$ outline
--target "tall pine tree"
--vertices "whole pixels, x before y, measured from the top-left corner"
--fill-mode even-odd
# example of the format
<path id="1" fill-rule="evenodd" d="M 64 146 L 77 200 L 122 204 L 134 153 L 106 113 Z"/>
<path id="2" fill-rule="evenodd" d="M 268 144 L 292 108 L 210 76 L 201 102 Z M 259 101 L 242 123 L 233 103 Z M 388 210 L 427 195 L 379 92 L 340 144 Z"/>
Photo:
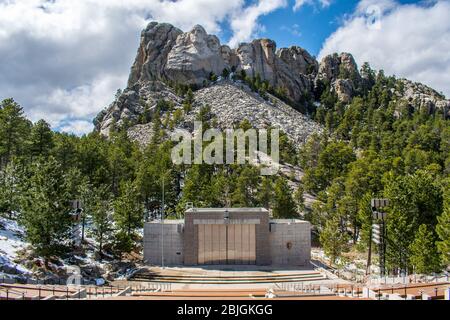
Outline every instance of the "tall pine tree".
<path id="1" fill-rule="evenodd" d="M 441 255 L 442 262 L 446 265 L 450 265 L 450 189 L 447 189 L 450 183 L 449 179 L 444 185 L 444 191 L 446 202 L 445 200 L 444 209 L 442 215 L 438 217 L 438 224 L 436 228 L 436 231 L 439 237 L 437 244 L 438 249 Z"/>
<path id="2" fill-rule="evenodd" d="M 133 241 L 136 235 L 135 232 L 138 228 L 142 228 L 144 220 L 144 209 L 139 196 L 136 185 L 131 182 L 122 182 L 120 186 L 120 194 L 113 203 L 114 211 L 113 217 L 117 228 L 116 241 L 116 248 L 121 252 L 128 252 L 132 250 L 133 246 Z"/>
<path id="3" fill-rule="evenodd" d="M 296 205 L 293 199 L 292 191 L 288 184 L 287 179 L 283 177 L 278 177 L 275 183 L 274 189 L 273 210 L 273 214 L 274 218 L 283 219 L 295 218 L 299 216 L 296 209 Z"/>
<path id="4" fill-rule="evenodd" d="M 410 252 L 410 261 L 415 270 L 416 273 L 425 274 L 430 274 L 434 272 L 438 272 L 442 270 L 440 258 L 437 250 L 435 244 L 435 237 L 432 231 L 428 230 L 427 226 L 424 224 L 420 226 L 418 231 L 414 240 L 411 244 L 409 248 Z"/>
<path id="5" fill-rule="evenodd" d="M 0 104 L 0 169 L 7 163 L 9 162 L 12 156 L 23 154 L 25 145 L 24 142 L 28 137 L 31 126 L 31 122 L 26 119 L 24 115 L 23 108 L 12 99 L 5 99 Z"/>
<path id="6" fill-rule="evenodd" d="M 71 198 L 70 189 L 67 183 L 65 174 L 61 169 L 61 167 L 52 156 L 46 160 L 41 158 L 30 166 L 30 175 L 22 187 L 21 210 L 20 222 L 25 227 L 27 240 L 30 242 L 37 253 L 47 258 L 54 254 L 59 252 L 67 243 L 71 236 L 72 216 L 70 215 L 71 209 L 70 202 Z"/>
<path id="7" fill-rule="evenodd" d="M 32 127 L 29 141 L 30 147 L 30 153 L 33 158 L 40 156 L 47 156 L 50 152 L 53 147 L 53 134 L 50 126 L 45 120 L 40 120 Z"/>

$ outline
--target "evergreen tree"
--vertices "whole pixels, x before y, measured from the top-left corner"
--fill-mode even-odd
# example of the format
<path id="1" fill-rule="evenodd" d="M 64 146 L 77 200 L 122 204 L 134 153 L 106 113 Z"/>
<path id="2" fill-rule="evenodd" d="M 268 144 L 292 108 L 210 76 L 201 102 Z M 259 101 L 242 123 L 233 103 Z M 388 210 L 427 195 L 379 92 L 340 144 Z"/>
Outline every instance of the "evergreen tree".
<path id="1" fill-rule="evenodd" d="M 335 263 L 342 253 L 346 251 L 348 247 L 348 235 L 340 231 L 340 223 L 338 217 L 333 217 L 326 222 L 325 227 L 320 234 L 320 241 L 323 247 L 325 254 L 330 257 L 332 263 Z"/>
<path id="2" fill-rule="evenodd" d="M 410 261 L 416 272 L 422 274 L 429 274 L 435 272 L 439 272 L 442 270 L 440 262 L 440 258 L 437 250 L 435 245 L 435 241 L 433 232 L 428 230 L 427 226 L 423 223 L 419 228 L 414 240 L 411 244 L 409 248 L 410 252 Z"/>
<path id="3" fill-rule="evenodd" d="M 91 232 L 98 245 L 97 249 L 101 259 L 103 256 L 103 249 L 105 244 L 111 236 L 113 229 L 111 224 L 112 220 L 111 214 L 112 210 L 111 201 L 111 196 L 109 192 L 109 188 L 106 186 L 102 186 L 98 188 L 94 188 L 86 198 L 84 208 L 86 214 L 90 217 L 91 224 Z"/>
<path id="4" fill-rule="evenodd" d="M 79 140 L 76 136 L 63 133 L 54 133 L 54 147 L 51 153 L 55 158 L 61 165 L 63 170 L 67 170 L 72 167 L 75 167 L 77 162 L 78 157 L 77 150 L 77 145 Z"/>
<path id="5" fill-rule="evenodd" d="M 71 235 L 72 218 L 70 214 L 71 210 L 70 201 L 72 196 L 70 193 L 65 174 L 53 157 L 47 159 L 39 158 L 37 162 L 31 165 L 29 176 L 22 187 L 21 198 L 21 211 L 20 222 L 25 227 L 27 240 L 31 243 L 35 251 L 39 254 L 47 258 L 56 253 L 66 245 Z"/>
<path id="6" fill-rule="evenodd" d="M 136 186 L 131 182 L 123 182 L 120 186 L 120 194 L 115 200 L 113 205 L 114 209 L 113 217 L 118 230 L 116 237 L 117 243 L 116 247 L 121 252 L 128 252 L 132 250 L 134 237 L 135 237 L 135 231 L 143 226 L 144 214 L 144 210 L 139 198 Z"/>
<path id="7" fill-rule="evenodd" d="M 76 168 L 71 170 L 69 174 L 71 180 L 72 190 L 74 190 L 74 199 L 81 201 L 81 243 L 83 243 L 85 239 L 85 230 L 86 226 L 89 222 L 90 216 L 90 204 L 94 195 L 93 192 L 94 188 L 89 182 L 88 177 L 81 177 L 81 172 Z"/>
<path id="8" fill-rule="evenodd" d="M 391 207 L 393 211 L 397 211 L 398 214 L 402 214 L 406 220 L 407 224 L 411 226 L 411 231 L 407 234 L 402 234 L 403 237 L 407 237 L 411 242 L 414 236 L 413 230 L 417 230 L 421 224 L 425 224 L 434 228 L 437 223 L 437 218 L 442 211 L 442 202 L 443 204 L 442 192 L 435 179 L 428 171 L 417 171 L 414 175 L 394 176 L 392 172 L 384 178 L 385 190 L 385 194 L 391 201 Z"/>
<path id="9" fill-rule="evenodd" d="M 16 155 L 20 155 L 24 153 L 25 146 L 24 142 L 28 137 L 31 125 L 31 122 L 26 119 L 24 115 L 23 108 L 12 99 L 5 99 L 0 104 L 0 168 L 10 161 L 11 157 Z"/>
<path id="10" fill-rule="evenodd" d="M 413 227 L 409 221 L 410 213 L 407 208 L 401 208 L 395 207 L 388 210 L 388 218 L 386 223 L 387 233 L 386 263 L 388 269 L 395 271 L 408 269 L 409 265 L 409 245 L 414 239 Z"/>
<path id="11" fill-rule="evenodd" d="M 225 68 L 222 73 L 222 77 L 225 79 L 228 79 L 230 75 L 230 72 L 228 68 Z"/>
<path id="12" fill-rule="evenodd" d="M 130 179 L 133 175 L 132 160 L 133 149 L 134 147 L 128 137 L 127 132 L 122 130 L 111 135 L 110 139 L 110 143 L 108 147 L 108 154 L 107 154 L 109 174 L 111 183 L 111 191 L 117 196 L 119 185 L 121 181 Z"/>
<path id="13" fill-rule="evenodd" d="M 194 100 L 194 96 L 193 92 L 191 88 L 190 87 L 186 94 L 185 99 L 185 103 L 192 105 L 195 101 Z"/>
<path id="14" fill-rule="evenodd" d="M 251 207 L 255 206 L 256 202 L 257 188 L 259 178 L 257 170 L 259 170 L 255 167 L 245 166 L 243 170 L 239 172 L 237 177 L 235 189 L 232 196 L 233 205 L 239 207 Z"/>
<path id="15" fill-rule="evenodd" d="M 40 120 L 32 127 L 29 141 L 30 147 L 30 153 L 32 157 L 45 156 L 49 155 L 50 151 L 53 147 L 53 134 L 49 124 L 43 120 Z"/>
<path id="16" fill-rule="evenodd" d="M 160 211 L 161 205 L 161 187 L 159 184 L 160 176 L 161 172 L 156 164 L 155 155 L 158 151 L 158 147 L 155 145 L 149 145 L 144 152 L 144 157 L 137 169 L 136 176 L 136 184 L 147 214 L 155 216 Z"/>
<path id="17" fill-rule="evenodd" d="M 365 94 L 375 85 L 375 80 L 376 75 L 374 71 L 371 68 L 368 62 L 366 62 L 362 65 L 361 70 L 361 76 L 363 77 L 364 81 L 363 89 Z"/>
<path id="18" fill-rule="evenodd" d="M 4 170 L 0 170 L 0 214 L 5 213 L 11 218 L 13 212 L 18 212 L 20 208 L 20 198 L 21 192 L 20 187 L 22 183 L 23 177 L 23 170 L 20 164 L 15 161 L 11 161 Z"/>
<path id="19" fill-rule="evenodd" d="M 157 107 L 157 111 L 154 113 L 152 123 L 153 136 L 152 136 L 150 144 L 155 145 L 162 143 L 164 135 L 164 131 L 162 127 L 161 115 L 159 110 Z"/>
<path id="20" fill-rule="evenodd" d="M 280 219 L 285 219 L 294 218 L 298 217 L 298 213 L 296 209 L 296 205 L 293 199 L 292 191 L 288 184 L 287 179 L 283 177 L 279 177 L 276 181 L 274 187 L 273 212 L 273 217 Z"/>
<path id="21" fill-rule="evenodd" d="M 108 143 L 99 133 L 92 133 L 81 138 L 77 144 L 78 166 L 84 176 L 88 177 L 89 183 L 96 187 L 106 184 L 110 182 L 110 177 L 108 165 Z"/>
<path id="22" fill-rule="evenodd" d="M 206 164 L 200 165 L 193 165 L 188 169 L 186 174 L 182 196 L 178 208 L 178 213 L 183 213 L 187 203 L 192 203 L 196 207 L 207 207 L 211 206 L 210 200 L 211 198 L 210 194 L 211 192 L 210 185 L 213 175 L 214 167 Z"/>
<path id="23" fill-rule="evenodd" d="M 305 175 L 303 179 L 306 190 L 315 193 L 325 190 L 335 178 L 345 175 L 347 172 L 351 163 L 357 159 L 352 149 L 345 142 L 336 142 L 332 141 L 320 147 L 318 157 L 310 166 L 306 166 Z M 305 158 L 303 155 L 302 164 L 307 165 L 310 163 L 305 162 Z"/>
<path id="24" fill-rule="evenodd" d="M 441 254 L 442 262 L 447 265 L 450 265 L 450 196 L 450 189 L 447 190 L 449 181 L 443 184 L 446 188 L 445 194 L 446 196 L 446 200 L 444 208 L 442 215 L 438 217 L 438 224 L 436 228 L 436 231 L 439 237 L 437 244 L 438 249 Z"/>
<path id="25" fill-rule="evenodd" d="M 370 237 L 373 221 L 373 216 L 371 208 L 371 201 L 374 197 L 372 193 L 367 192 L 359 201 L 358 216 L 357 215 L 358 220 L 361 225 L 360 239 L 359 248 L 365 249 L 369 247 L 369 245 L 372 240 Z"/>
<path id="26" fill-rule="evenodd" d="M 259 189 L 257 197 L 258 205 L 263 207 L 267 209 L 271 209 L 272 200 L 274 195 L 273 187 L 273 182 L 271 177 L 263 177 L 262 180 L 261 185 Z"/>
<path id="27" fill-rule="evenodd" d="M 297 210 L 300 212 L 306 211 L 305 210 L 305 202 L 304 193 L 304 189 L 302 185 L 300 185 L 297 189 L 294 194 L 294 200 L 297 206 Z"/>
<path id="28" fill-rule="evenodd" d="M 219 172 L 212 177 L 211 185 L 208 202 L 210 203 L 212 207 L 216 207 L 223 208 L 231 206 L 230 185 L 229 178 L 224 170 L 219 170 Z"/>

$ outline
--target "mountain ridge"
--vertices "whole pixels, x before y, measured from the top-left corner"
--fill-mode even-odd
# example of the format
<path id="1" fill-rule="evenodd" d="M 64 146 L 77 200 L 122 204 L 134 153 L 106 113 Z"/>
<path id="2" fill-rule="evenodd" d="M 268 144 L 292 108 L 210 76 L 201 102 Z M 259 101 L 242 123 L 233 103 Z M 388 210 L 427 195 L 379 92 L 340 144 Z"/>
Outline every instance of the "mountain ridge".
<path id="1" fill-rule="evenodd" d="M 235 50 L 221 43 L 217 36 L 208 34 L 202 26 L 196 25 L 190 32 L 185 32 L 167 23 L 152 22 L 142 31 L 140 44 L 135 61 L 131 69 L 127 87 L 108 108 L 102 111 L 94 121 L 96 130 L 107 136 L 112 125 L 121 125 L 125 122 L 136 125 L 144 112 L 154 112 L 160 99 L 168 100 L 175 105 L 175 109 L 181 108 L 186 90 L 181 94 L 177 91 L 177 87 L 190 87 L 196 90 L 213 86 L 229 80 L 242 89 L 250 84 L 245 79 L 252 79 L 259 83 L 258 93 L 265 98 L 268 104 L 273 104 L 275 96 L 282 97 L 285 103 L 306 114 L 312 113 L 317 106 L 321 92 L 328 90 L 334 93 L 341 103 L 348 104 L 360 91 L 370 87 L 370 75 L 359 69 L 351 53 L 334 54 L 324 57 L 320 63 L 304 49 L 297 46 L 277 49 L 275 41 L 268 39 L 256 39 L 249 43 L 241 43 Z M 396 95 L 414 108 L 424 109 L 428 112 L 439 110 L 448 115 L 450 102 L 434 90 L 424 85 L 403 79 L 401 89 Z M 201 105 L 216 99 L 202 96 L 196 103 Z M 309 126 L 305 131 L 306 136 L 321 129 Z M 270 124 L 277 121 L 269 117 L 265 120 Z M 291 127 L 280 127 L 284 131 L 292 131 Z M 299 126 L 308 119 L 306 117 L 298 122 Z M 256 127 L 261 124 L 249 122 Z M 230 100 L 229 104 L 240 102 Z M 302 143 L 303 138 L 294 141 Z M 241 119 L 245 119 L 244 111 Z M 272 94 L 269 98 L 268 92 Z"/>

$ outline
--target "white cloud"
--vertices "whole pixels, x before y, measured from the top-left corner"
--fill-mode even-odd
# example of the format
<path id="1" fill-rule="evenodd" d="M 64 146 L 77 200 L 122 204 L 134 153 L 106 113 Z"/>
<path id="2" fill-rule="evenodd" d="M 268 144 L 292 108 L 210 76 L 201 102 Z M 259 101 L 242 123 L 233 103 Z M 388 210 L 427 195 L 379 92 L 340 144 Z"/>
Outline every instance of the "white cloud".
<path id="1" fill-rule="evenodd" d="M 372 0 L 363 0 L 359 4 L 354 14 L 334 33 L 326 40 L 319 56 L 321 58 L 328 54 L 335 52 L 351 52 L 360 65 L 368 60 L 374 69 L 384 69 L 387 74 L 393 74 L 426 84 L 450 97 L 450 1 L 446 0 L 416 4 L 402 5 L 395 1 L 391 0 L 376 1 Z"/>
<path id="2" fill-rule="evenodd" d="M 294 12 L 299 10 L 302 7 L 306 5 L 312 5 L 316 6 L 318 4 L 321 6 L 319 7 L 325 8 L 329 6 L 333 0 L 296 0 L 294 6 L 293 5 L 293 10 Z"/>
<path id="3" fill-rule="evenodd" d="M 198 23 L 202 24 L 209 33 L 221 33 L 221 23 L 229 23 L 233 25 L 233 40 L 238 41 L 246 40 L 258 30 L 258 18 L 285 4 L 285 0 L 261 0 L 255 4 L 246 4 L 245 0 L 109 0 L 55 0 L 0 0 L 0 98 L 13 97 L 25 108 L 27 115 L 35 121 L 43 117 L 55 128 L 71 128 L 67 124 L 69 120 L 91 120 L 97 113 L 111 102 L 117 89 L 125 87 L 128 74 L 139 43 L 140 32 L 148 22 L 153 20 L 171 23 L 184 30 L 188 30 Z M 78 126 L 76 130 L 88 129 L 88 126 Z"/>
<path id="4" fill-rule="evenodd" d="M 254 37 L 257 37 L 257 32 L 262 29 L 258 22 L 258 18 L 263 15 L 267 15 L 275 10 L 286 6 L 287 4 L 286 0 L 260 0 L 259 2 L 244 9 L 243 12 L 233 14 L 230 20 L 230 25 L 233 32 L 233 37 L 229 40 L 229 45 L 233 47 L 237 46 L 241 42 L 245 42 L 250 40 Z"/>
<path id="5" fill-rule="evenodd" d="M 294 24 L 291 26 L 282 25 L 280 28 L 280 30 L 287 32 L 288 32 L 294 36 L 297 37 L 301 37 L 302 35 L 301 30 L 300 32 L 300 27 L 298 24 Z"/>
<path id="6" fill-rule="evenodd" d="M 90 132 L 94 129 L 93 125 L 91 121 L 83 120 L 73 120 L 66 124 L 61 126 L 60 129 L 61 132 L 70 133 L 77 135 L 82 135 L 86 133 L 86 132 Z"/>

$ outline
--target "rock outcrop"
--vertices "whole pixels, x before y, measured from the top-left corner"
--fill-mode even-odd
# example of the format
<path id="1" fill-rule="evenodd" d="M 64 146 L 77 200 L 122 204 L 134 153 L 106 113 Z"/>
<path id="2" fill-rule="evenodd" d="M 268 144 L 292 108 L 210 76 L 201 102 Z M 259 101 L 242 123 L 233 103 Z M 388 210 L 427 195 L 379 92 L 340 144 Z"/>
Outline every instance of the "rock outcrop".
<path id="1" fill-rule="evenodd" d="M 177 39 L 183 32 L 169 24 L 163 23 L 152 22 L 142 31 L 140 45 L 134 65 L 132 67 L 128 83 L 128 87 L 133 87 L 137 82 L 141 82 L 160 79 L 164 77 L 164 71 L 167 61 L 167 57 L 175 44 Z"/>
<path id="2" fill-rule="evenodd" d="M 248 43 L 241 43 L 237 49 L 232 49 L 225 45 L 221 45 L 219 40 L 216 36 L 207 34 L 204 28 L 198 25 L 189 32 L 185 33 L 168 24 L 159 24 L 153 21 L 142 33 L 140 47 L 129 78 L 128 87 L 132 87 L 137 83 L 145 81 L 169 81 L 173 83 L 194 84 L 200 86 L 209 78 L 211 73 L 220 76 L 224 69 L 240 71 L 245 70 L 250 77 L 260 76 L 262 80 L 267 80 L 274 88 L 281 87 L 286 89 L 288 97 L 293 101 L 298 101 L 303 93 L 311 91 L 318 68 L 318 62 L 305 50 L 298 47 L 277 50 L 275 41 L 267 39 L 261 39 Z"/>
<path id="3" fill-rule="evenodd" d="M 273 88 L 283 88 L 291 101 L 296 102 L 306 93 L 312 92 L 319 65 L 317 61 L 305 50 L 299 47 L 284 48 L 277 51 L 275 42 L 268 39 L 255 40 L 250 43 L 242 43 L 235 49 L 222 45 L 216 36 L 207 34 L 204 28 L 198 25 L 190 31 L 185 33 L 169 24 L 152 22 L 142 31 L 140 44 L 135 61 L 131 69 L 127 87 L 119 97 L 106 109 L 100 113 L 94 121 L 96 128 L 103 134 L 107 135 L 112 124 L 122 125 L 125 121 L 135 123 L 144 110 L 151 113 L 156 107 L 158 100 L 163 99 L 172 101 L 176 107 L 181 105 L 182 100 L 166 83 L 201 86 L 210 79 L 211 72 L 219 77 L 225 69 L 239 73 L 244 70 L 248 76 L 253 77 L 260 76 L 262 80 L 268 81 Z"/>
<path id="4" fill-rule="evenodd" d="M 335 54 L 324 57 L 321 63 L 320 63 L 316 81 L 321 81 L 330 84 L 331 88 L 336 92 L 339 100 L 346 103 L 350 102 L 362 80 L 356 63 L 352 55 L 348 53 L 342 53 L 339 55 Z"/>
<path id="5" fill-rule="evenodd" d="M 428 86 L 405 79 L 399 79 L 403 87 L 401 92 L 397 91 L 395 93 L 399 99 L 403 100 L 412 106 L 415 106 L 419 108 L 419 110 L 430 114 L 434 112 L 439 111 L 448 117 L 450 117 L 450 101 L 446 100 L 444 96 Z"/>
<path id="6" fill-rule="evenodd" d="M 176 84 L 194 85 L 198 88 L 205 88 L 196 93 L 196 105 L 209 104 L 221 120 L 225 118 L 227 123 L 250 118 L 255 126 L 260 126 L 264 122 L 279 124 L 295 141 L 301 143 L 305 133 L 309 134 L 320 129 L 309 123 L 307 118 L 291 108 L 290 120 L 286 119 L 278 112 L 280 108 L 267 101 L 275 98 L 255 100 L 248 98 L 245 85 L 239 81 L 235 82 L 220 77 L 225 69 L 235 74 L 240 74 L 243 69 L 249 77 L 259 77 L 270 84 L 273 89 L 281 88 L 292 105 L 302 104 L 305 97 L 316 97 L 325 83 L 336 93 L 339 100 L 345 103 L 349 103 L 365 82 L 352 55 L 348 53 L 335 54 L 324 57 L 320 63 L 305 50 L 297 46 L 278 49 L 274 41 L 267 39 L 260 39 L 247 43 L 243 43 L 234 49 L 222 44 L 216 36 L 208 34 L 199 24 L 187 33 L 169 24 L 152 22 L 142 31 L 140 45 L 129 78 L 127 87 L 108 108 L 101 112 L 94 121 L 97 130 L 106 136 L 113 124 L 121 125 L 126 122 L 136 125 L 143 112 L 151 115 L 160 99 L 171 101 L 175 108 L 180 108 L 184 99 L 173 90 Z M 430 88 L 404 80 L 404 92 L 397 93 L 399 98 L 429 111 L 441 109 L 448 113 L 449 101 Z M 131 130 L 131 135 L 138 137 L 148 137 L 142 130 L 148 130 L 148 125 L 142 125 Z M 210 81 L 211 72 L 220 78 L 216 84 Z M 231 101 L 221 90 L 233 97 Z M 285 108 L 283 115 L 288 114 Z M 308 122 L 307 128 L 303 126 Z"/>
<path id="7" fill-rule="evenodd" d="M 187 84 L 201 86 L 210 78 L 211 73 L 221 75 L 224 69 L 233 70 L 237 72 L 244 70 L 248 76 L 253 77 L 260 76 L 262 80 L 268 81 L 272 87 L 284 89 L 288 98 L 294 103 L 298 102 L 304 95 L 313 92 L 317 79 L 324 80 L 330 83 L 342 101 L 347 102 L 351 99 L 355 88 L 361 79 L 355 62 L 352 56 L 346 53 L 325 57 L 320 64 L 305 50 L 299 47 L 283 48 L 278 50 L 275 42 L 268 39 L 261 39 L 255 40 L 250 43 L 242 43 L 235 49 L 222 45 L 216 36 L 208 34 L 202 26 L 197 25 L 190 31 L 185 33 L 169 24 L 152 22 L 147 27 L 142 33 L 141 41 L 136 60 L 132 68 L 128 83 L 128 88 L 133 88 L 137 85 L 142 85 L 149 81 L 158 81 Z"/>
<path id="8" fill-rule="evenodd" d="M 114 124 L 120 126 L 126 122 L 133 124 L 137 122 L 140 116 L 146 111 L 151 115 L 156 109 L 157 104 L 161 99 L 171 101 L 176 105 L 181 105 L 182 99 L 171 88 L 160 81 L 149 81 L 141 80 L 141 81 L 126 89 L 123 92 L 109 107 L 98 114 L 94 120 L 94 124 L 97 130 L 103 135 L 108 136 L 110 128 Z"/>

